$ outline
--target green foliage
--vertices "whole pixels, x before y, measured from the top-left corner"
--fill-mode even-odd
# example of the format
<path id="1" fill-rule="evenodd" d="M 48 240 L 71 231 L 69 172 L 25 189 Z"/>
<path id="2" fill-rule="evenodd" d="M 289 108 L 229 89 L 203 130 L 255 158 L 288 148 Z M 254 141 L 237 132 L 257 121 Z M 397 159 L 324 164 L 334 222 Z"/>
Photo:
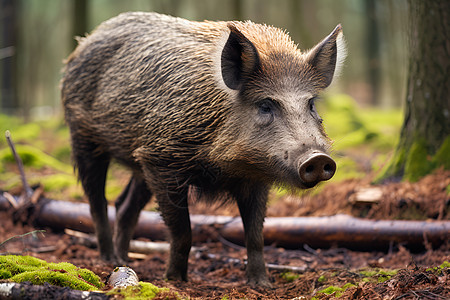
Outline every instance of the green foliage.
<path id="1" fill-rule="evenodd" d="M 160 288 L 150 283 L 143 282 L 139 282 L 139 286 L 129 286 L 125 288 L 117 288 L 113 289 L 106 294 L 109 295 L 119 295 L 127 299 L 135 299 L 137 300 L 152 299 L 159 293 L 163 291 L 170 291 L 166 288 Z"/>
<path id="2" fill-rule="evenodd" d="M 285 272 L 281 274 L 281 277 L 288 282 L 292 282 L 298 279 L 300 276 L 299 274 L 291 272 Z"/>
<path id="3" fill-rule="evenodd" d="M 8 130 L 13 134 L 14 141 L 17 143 L 26 141 L 35 140 L 40 136 L 41 132 L 41 126 L 37 123 L 23 123 L 19 118 L 0 114 L 0 146 L 6 146 L 7 144 L 6 140 L 4 137 L 5 132 Z"/>
<path id="4" fill-rule="evenodd" d="M 16 145 L 16 150 L 18 154 L 21 158 L 23 162 L 24 166 L 33 167 L 37 169 L 40 169 L 44 167 L 52 168 L 61 172 L 68 173 L 72 173 L 72 167 L 69 165 L 63 163 L 49 155 L 37 148 L 29 145 Z M 14 157 L 9 148 L 5 148 L 0 151 L 0 161 L 12 163 L 16 163 Z"/>
<path id="5" fill-rule="evenodd" d="M 398 110 L 391 110 L 387 111 L 373 108 L 367 109 L 362 109 L 358 108 L 354 99 L 347 95 L 334 95 L 330 96 L 326 96 L 323 102 L 319 104 L 319 110 L 324 120 L 324 125 L 327 133 L 335 142 L 333 146 L 336 151 L 345 150 L 349 148 L 368 145 L 374 150 L 384 150 L 392 149 L 401 123 L 401 112 Z"/>
<path id="6" fill-rule="evenodd" d="M 56 174 L 47 176 L 41 178 L 41 182 L 44 188 L 44 191 L 49 192 L 59 190 L 63 190 L 68 188 L 77 184 L 77 180 L 75 176 L 74 175 L 62 174 Z"/>
<path id="7" fill-rule="evenodd" d="M 394 269 L 394 270 L 374 268 L 368 268 L 364 269 L 351 271 L 354 273 L 359 274 L 360 281 L 348 282 L 342 285 L 328 285 L 324 284 L 329 280 L 327 278 L 339 277 L 339 272 L 335 273 L 327 273 L 319 277 L 316 281 L 322 284 L 322 288 L 317 291 L 312 299 L 320 299 L 324 297 L 328 299 L 327 297 L 332 296 L 333 298 L 337 298 L 341 297 L 346 290 L 350 288 L 355 287 L 361 283 L 368 282 L 378 284 L 376 283 L 381 283 L 391 279 L 391 277 L 397 274 L 398 270 Z"/>
<path id="8" fill-rule="evenodd" d="M 450 269 L 450 262 L 446 261 L 445 261 L 439 266 L 426 269 L 426 271 L 433 272 L 438 275 L 441 275 L 444 269 Z"/>
<path id="9" fill-rule="evenodd" d="M 5 269 L 0 269 L 0 279 L 7 279 L 11 277 L 12 277 L 12 276 L 11 272 Z"/>
<path id="10" fill-rule="evenodd" d="M 395 270 L 381 269 L 376 268 L 374 269 L 370 269 L 360 270 L 359 272 L 362 277 L 362 281 L 365 282 L 380 282 L 378 283 L 384 282 L 390 279 L 391 279 L 392 276 L 397 274 L 399 270 L 393 269 Z"/>
<path id="11" fill-rule="evenodd" d="M 333 286 L 329 286 L 323 289 L 318 291 L 317 294 L 319 297 L 321 293 L 322 294 L 329 295 L 334 294 L 334 297 L 340 297 L 345 290 L 352 287 L 356 287 L 357 286 L 351 283 L 347 283 L 341 287 Z M 317 299 L 316 297 L 312 297 L 312 299 Z"/>
<path id="12" fill-rule="evenodd" d="M 13 131 L 21 125 L 22 125 L 22 121 L 19 118 L 6 115 L 0 114 L 0 146 L 3 146 L 7 144 L 4 135 L 7 129 L 8 130 Z"/>
<path id="13" fill-rule="evenodd" d="M 66 144 L 62 146 L 58 146 L 53 150 L 52 154 L 54 157 L 56 159 L 60 161 L 65 162 L 67 163 L 71 161 L 71 149 L 69 145 L 67 144 Z"/>
<path id="14" fill-rule="evenodd" d="M 17 283 L 28 281 L 37 285 L 41 285 L 46 282 L 50 284 L 64 287 L 66 286 L 78 290 L 97 290 L 103 287 L 101 279 L 90 270 L 79 268 L 69 263 L 64 262 L 60 263 L 48 263 L 42 260 L 29 256 L 24 256 L 8 255 L 6 256 L 0 256 L 0 279 L 6 279 L 13 282 L 19 282 Z"/>

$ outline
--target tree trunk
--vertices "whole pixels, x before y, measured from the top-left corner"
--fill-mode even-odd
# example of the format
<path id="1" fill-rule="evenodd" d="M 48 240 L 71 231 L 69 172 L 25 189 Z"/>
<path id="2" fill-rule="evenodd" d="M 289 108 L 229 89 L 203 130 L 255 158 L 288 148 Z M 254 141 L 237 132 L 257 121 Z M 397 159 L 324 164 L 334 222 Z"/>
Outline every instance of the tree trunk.
<path id="1" fill-rule="evenodd" d="M 88 0 L 73 0 L 73 6 L 72 29 L 72 46 L 74 50 L 79 43 L 73 38 L 80 36 L 85 36 L 88 31 Z"/>
<path id="2" fill-rule="evenodd" d="M 16 82 L 16 52 L 17 26 L 16 15 L 17 3 L 13 0 L 0 0 L 0 8 L 2 12 L 0 16 L 1 27 L 0 31 L 0 76 L 1 80 L 0 85 L 0 107 L 2 112 L 8 114 L 15 114 L 18 108 L 16 96 L 16 91 L 17 87 Z"/>
<path id="3" fill-rule="evenodd" d="M 370 104 L 374 106 L 378 106 L 381 104 L 380 93 L 380 69 L 381 65 L 380 54 L 380 42 L 378 26 L 377 11 L 377 5 L 376 0 L 365 0 L 366 21 L 367 31 L 365 44 L 366 48 L 367 63 L 367 75 L 370 86 L 372 91 L 371 95 Z"/>
<path id="4" fill-rule="evenodd" d="M 410 30 L 409 34 L 410 44 L 409 70 L 406 96 L 404 120 L 398 145 L 393 158 L 379 179 L 403 179 L 415 181 L 437 168 L 442 166 L 446 169 L 450 169 L 450 93 L 450 2 L 446 0 L 432 0 L 428 1 L 416 0 L 409 0 L 410 24 Z"/>

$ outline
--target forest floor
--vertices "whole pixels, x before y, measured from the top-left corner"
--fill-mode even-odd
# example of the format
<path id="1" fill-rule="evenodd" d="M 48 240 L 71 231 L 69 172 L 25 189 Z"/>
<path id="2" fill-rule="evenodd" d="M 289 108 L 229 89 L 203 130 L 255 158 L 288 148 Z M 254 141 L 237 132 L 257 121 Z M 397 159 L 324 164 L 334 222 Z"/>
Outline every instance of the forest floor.
<path id="1" fill-rule="evenodd" d="M 305 245 L 295 251 L 269 246 L 264 249 L 266 263 L 288 266 L 295 266 L 305 269 L 301 272 L 269 270 L 270 279 L 273 285 L 272 289 L 254 288 L 246 285 L 244 262 L 247 253 L 244 248 L 232 244 L 214 241 L 194 245 L 206 250 L 192 253 L 189 260 L 188 282 L 164 281 L 163 276 L 168 257 L 168 253 L 155 253 L 133 261 L 128 265 L 137 273 L 139 280 L 152 283 L 159 287 L 167 287 L 171 291 L 160 294 L 159 299 L 261 299 L 329 299 L 337 297 L 344 299 L 450 299 L 450 242 L 435 249 L 426 244 L 421 252 L 412 252 L 400 244 L 393 244 L 387 252 L 374 251 L 358 252 L 343 248 L 313 249 Z M 267 216 L 327 216 L 343 213 L 362 218 L 383 219 L 450 220 L 450 200 L 448 188 L 450 184 L 450 172 L 440 169 L 416 183 L 392 182 L 376 186 L 370 184 L 371 178 L 345 180 L 339 183 L 328 183 L 318 192 L 310 192 L 300 196 L 289 196 L 274 192 Z M 0 246 L 0 253 L 30 255 L 52 262 L 69 262 L 79 267 L 88 268 L 105 280 L 116 266 L 100 261 L 97 250 L 78 244 L 69 236 L 46 229 L 45 233 L 17 238 Z M 0 242 L 36 229 L 26 224 L 14 224 L 8 212 L 0 212 Z M 190 212 L 223 215 L 239 215 L 235 207 L 207 207 L 200 203 L 191 203 Z M 361 205 L 354 201 L 358 193 L 368 189 L 378 192 L 377 200 L 368 204 Z M 40 253 L 39 249 L 49 245 L 56 246 L 53 251 Z"/>

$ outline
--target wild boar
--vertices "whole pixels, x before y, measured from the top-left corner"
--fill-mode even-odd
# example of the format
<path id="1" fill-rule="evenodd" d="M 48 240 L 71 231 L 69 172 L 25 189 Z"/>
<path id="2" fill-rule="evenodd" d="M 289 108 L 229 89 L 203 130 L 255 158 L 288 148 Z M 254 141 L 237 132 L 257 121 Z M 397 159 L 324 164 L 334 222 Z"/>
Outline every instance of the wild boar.
<path id="1" fill-rule="evenodd" d="M 194 188 L 198 197 L 207 201 L 236 201 L 244 224 L 248 261 L 246 271 L 249 283 L 253 285 L 270 286 L 263 258 L 263 225 L 269 188 L 275 184 L 297 188 L 309 188 L 334 176 L 336 165 L 329 155 L 330 142 L 325 133 L 314 103 L 319 93 L 330 84 L 345 55 L 341 25 L 309 51 L 301 51 L 284 31 L 273 27 L 248 22 L 196 22 L 159 14 L 134 12 L 122 14 L 103 23 L 90 35 L 79 40 L 79 45 L 68 58 L 62 82 L 62 97 L 66 121 L 70 129 L 74 164 L 90 205 L 102 259 L 121 262 L 126 260 L 129 244 L 140 212 L 153 195 L 157 199 L 160 211 L 170 233 L 171 246 L 166 278 L 187 280 L 188 257 L 192 242 L 188 203 L 188 190 Z M 132 176 L 127 186 L 116 202 L 117 215 L 113 239 L 106 211 L 107 203 L 104 192 L 107 170 L 112 158 L 130 168 Z"/>

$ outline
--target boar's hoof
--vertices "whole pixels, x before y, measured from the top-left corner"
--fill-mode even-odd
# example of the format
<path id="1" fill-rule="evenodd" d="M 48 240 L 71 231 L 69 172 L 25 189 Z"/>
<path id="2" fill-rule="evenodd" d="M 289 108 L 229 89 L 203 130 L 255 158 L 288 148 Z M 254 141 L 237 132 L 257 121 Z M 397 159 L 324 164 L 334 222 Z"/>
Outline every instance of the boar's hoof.
<path id="1" fill-rule="evenodd" d="M 129 260 L 127 259 L 125 260 L 115 255 L 103 255 L 102 253 L 101 258 L 101 259 L 107 263 L 112 264 L 116 266 L 126 265 Z"/>
<path id="2" fill-rule="evenodd" d="M 187 276 L 187 274 L 182 272 L 167 270 L 169 271 L 166 271 L 164 278 L 171 281 L 188 281 Z"/>
<path id="3" fill-rule="evenodd" d="M 299 169 L 299 174 L 301 179 L 307 188 L 312 187 L 321 181 L 325 181 L 332 178 L 336 170 L 336 164 L 332 158 L 326 154 L 319 152 L 313 152 L 304 162 L 300 164 Z"/>
<path id="4" fill-rule="evenodd" d="M 269 289 L 273 287 L 272 284 L 267 277 L 268 276 L 262 276 L 254 278 L 249 278 L 248 283 L 249 286 L 256 288 L 265 288 Z"/>

